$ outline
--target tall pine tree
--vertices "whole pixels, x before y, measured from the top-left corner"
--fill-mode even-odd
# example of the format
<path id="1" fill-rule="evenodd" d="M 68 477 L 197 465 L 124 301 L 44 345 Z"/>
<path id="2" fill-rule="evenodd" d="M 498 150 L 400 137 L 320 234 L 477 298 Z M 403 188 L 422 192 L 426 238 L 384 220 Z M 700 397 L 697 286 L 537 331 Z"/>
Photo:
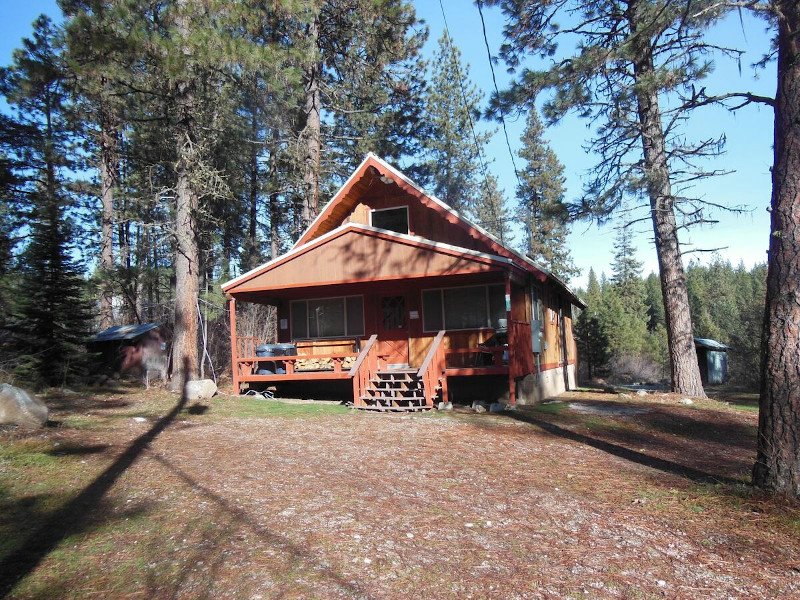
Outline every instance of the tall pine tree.
<path id="1" fill-rule="evenodd" d="M 43 15 L 35 21 L 32 39 L 23 39 L 23 48 L 14 51 L 12 67 L 0 70 L 0 90 L 9 106 L 19 136 L 10 142 L 5 151 L 14 158 L 15 173 L 21 188 L 28 242 L 19 261 L 19 302 L 12 328 L 19 360 L 17 373 L 28 382 L 40 385 L 55 385 L 70 381 L 86 367 L 84 345 L 87 337 L 89 314 L 81 271 L 74 257 L 73 232 L 74 199 L 69 191 L 68 178 L 74 154 L 69 98 L 65 85 L 67 75 L 64 68 L 62 33 Z"/>
<path id="2" fill-rule="evenodd" d="M 550 269 L 553 274 L 568 282 L 572 276 L 579 274 L 579 270 L 574 266 L 567 243 L 569 212 L 563 200 L 565 191 L 564 186 L 563 166 L 543 138 L 544 130 L 535 108 L 531 106 L 521 140 L 522 144 L 519 154 L 526 162 L 525 168 L 520 172 L 520 182 L 517 188 L 518 214 L 525 227 L 526 254 Z"/>
<path id="3" fill-rule="evenodd" d="M 595 127 L 590 149 L 599 158 L 579 209 L 602 219 L 622 207 L 627 198 L 647 199 L 642 209 L 647 210 L 652 221 L 662 287 L 670 356 L 672 388 L 679 393 L 704 396 L 692 333 L 690 311 L 678 235 L 679 227 L 706 221 L 704 203 L 687 198 L 682 192 L 686 183 L 714 174 L 698 166 L 698 161 L 720 153 L 723 138 L 689 141 L 685 132 L 678 131 L 694 108 L 712 102 L 694 85 L 708 74 L 712 66 L 708 58 L 716 48 L 705 42 L 702 35 L 724 11 L 723 4 L 712 0 L 665 2 L 661 0 L 595 0 L 588 2 L 543 1 L 529 4 L 510 0 L 490 0 L 491 4 L 500 5 L 510 20 L 505 30 L 509 42 L 504 48 L 504 57 L 514 69 L 526 55 L 554 56 L 559 41 L 578 41 L 574 54 L 565 56 L 543 71 L 522 70 L 519 78 L 499 101 L 532 105 L 541 91 L 552 90 L 552 95 L 545 105 L 545 114 L 553 123 L 571 112 L 592 119 Z M 678 223 L 676 212 L 686 218 Z M 565 18 L 569 25 L 557 25 Z"/>

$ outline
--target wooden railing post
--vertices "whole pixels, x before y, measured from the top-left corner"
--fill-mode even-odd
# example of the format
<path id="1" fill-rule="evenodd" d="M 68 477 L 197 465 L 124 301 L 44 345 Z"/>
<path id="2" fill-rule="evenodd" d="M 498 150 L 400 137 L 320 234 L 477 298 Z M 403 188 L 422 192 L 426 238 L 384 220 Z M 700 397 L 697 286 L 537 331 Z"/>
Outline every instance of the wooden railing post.
<path id="1" fill-rule="evenodd" d="M 372 335 L 362 349 L 353 365 L 347 374 L 353 378 L 353 384 L 354 406 L 362 406 L 364 403 L 361 397 L 366 391 L 367 385 L 372 374 L 376 371 L 377 335 Z"/>
<path id="2" fill-rule="evenodd" d="M 236 303 L 235 299 L 231 297 L 229 300 L 229 311 L 231 338 L 231 366 L 233 386 L 237 394 L 241 393 L 239 376 L 238 353 L 238 342 L 236 324 Z"/>
<path id="3" fill-rule="evenodd" d="M 446 330 L 440 330 L 434 340 L 420 368 L 417 373 L 417 376 L 422 379 L 426 403 L 427 406 L 432 407 L 436 389 L 439 379 L 445 371 L 446 367 L 445 360 L 445 351 L 443 340 Z M 442 383 L 442 400 L 447 403 L 447 388 L 444 380 Z"/>

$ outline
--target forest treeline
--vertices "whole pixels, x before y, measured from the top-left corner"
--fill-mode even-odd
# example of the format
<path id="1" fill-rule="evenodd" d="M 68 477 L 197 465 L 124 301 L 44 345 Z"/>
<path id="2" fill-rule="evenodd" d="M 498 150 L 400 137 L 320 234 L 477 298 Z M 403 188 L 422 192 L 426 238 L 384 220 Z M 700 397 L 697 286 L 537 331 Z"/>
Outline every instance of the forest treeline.
<path id="1" fill-rule="evenodd" d="M 484 95 L 469 81 L 468 67 L 445 32 L 429 65 L 420 54 L 428 33 L 408 3 L 361 0 L 262 4 L 252 1 L 198 6 L 189 2 L 140 3 L 93 0 L 62 0 L 63 23 L 40 17 L 9 66 L 0 71 L 0 89 L 10 109 L 0 119 L 2 242 L 0 249 L 0 327 L 2 331 L 1 371 L 37 385 L 57 384 L 89 373 L 84 344 L 90 333 L 114 324 L 162 322 L 175 333 L 173 359 L 189 356 L 202 373 L 223 371 L 229 358 L 229 332 L 220 283 L 288 250 L 322 205 L 370 150 L 397 164 L 422 185 L 509 244 L 512 219 L 523 224 L 517 247 L 566 280 L 577 273 L 565 242 L 570 216 L 564 198 L 563 166 L 544 141 L 544 129 L 535 110 L 529 110 L 520 155 L 519 187 L 512 207 L 486 168 L 488 134 L 474 133 Z M 622 236 L 610 281 L 591 275 L 585 297 L 589 305 L 577 326 L 588 373 L 659 380 L 669 376 L 663 305 L 657 276 L 641 279 L 629 237 Z M 756 330 L 739 326 L 759 301 L 758 292 L 730 318 L 712 298 L 730 274 L 717 262 L 702 279 L 699 264 L 687 272 L 696 334 L 731 343 L 735 380 L 751 385 L 756 379 Z M 244 306 L 240 320 L 250 334 L 266 338 L 271 334 L 270 312 Z"/>
<path id="2" fill-rule="evenodd" d="M 0 91 L 8 107 L 0 117 L 0 295 L 0 370 L 35 385 L 54 385 L 88 373 L 83 344 L 91 332 L 121 323 L 162 322 L 172 331 L 172 359 L 177 371 L 188 361 L 191 376 L 215 363 L 219 372 L 229 359 L 227 321 L 219 284 L 287 251 L 331 195 L 370 151 L 395 164 L 437 196 L 507 242 L 517 211 L 535 219 L 529 204 L 510 209 L 496 179 L 487 173 L 486 134 L 475 133 L 483 95 L 469 80 L 469 71 L 446 33 L 429 64 L 420 53 L 429 33 L 409 2 L 360 0 L 234 2 L 59 0 L 65 17 L 59 24 L 42 15 L 7 67 L 0 69 Z M 262 311 L 249 321 L 262 329 L 268 316 Z"/>
<path id="3" fill-rule="evenodd" d="M 599 277 L 590 269 L 587 289 L 578 291 L 589 307 L 576 316 L 575 333 L 580 353 L 580 372 L 584 380 L 605 380 L 623 383 L 669 384 L 669 361 L 660 281 L 656 274 L 641 276 L 641 266 L 630 253 L 630 246 L 620 246 L 618 237 L 617 251 L 609 278 L 603 272 Z M 760 379 L 761 331 L 763 325 L 767 269 L 764 263 L 748 269 L 743 263 L 736 266 L 716 255 L 707 265 L 696 262 L 689 262 L 686 273 L 693 328 L 696 337 L 715 340 L 727 344 L 729 384 L 745 390 L 758 391 Z"/>

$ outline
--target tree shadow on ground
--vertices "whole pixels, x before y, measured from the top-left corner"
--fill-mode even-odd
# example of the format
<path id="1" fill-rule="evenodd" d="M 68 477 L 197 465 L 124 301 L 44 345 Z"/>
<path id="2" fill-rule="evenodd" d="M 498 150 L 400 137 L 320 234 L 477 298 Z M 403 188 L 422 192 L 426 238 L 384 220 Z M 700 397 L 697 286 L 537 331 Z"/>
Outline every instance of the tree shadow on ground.
<path id="1" fill-rule="evenodd" d="M 710 472 L 685 463 L 693 461 L 680 462 L 629 448 L 623 444 L 643 445 L 642 442 L 648 445 L 653 445 L 657 441 L 642 434 L 632 434 L 628 431 L 621 431 L 611 427 L 603 428 L 602 433 L 607 439 L 574 431 L 564 424 L 558 424 L 547 418 L 546 414 L 535 412 L 531 410 L 518 410 L 505 413 L 509 418 L 533 425 L 550 434 L 594 448 L 631 462 L 685 478 L 696 483 L 713 484 L 721 483 L 731 485 L 741 485 L 743 481 L 724 474 Z M 677 443 L 672 449 L 676 451 L 683 448 Z M 669 445 L 662 442 L 660 446 Z"/>
<path id="2" fill-rule="evenodd" d="M 146 432 L 134 440 L 124 452 L 91 483 L 76 496 L 61 507 L 48 515 L 43 515 L 39 520 L 40 524 L 18 548 L 0 561 L 0 599 L 9 595 L 18 582 L 32 572 L 48 554 L 52 551 L 68 536 L 84 532 L 91 527 L 93 517 L 99 509 L 104 496 L 119 478 L 134 463 L 149 444 L 170 425 L 186 404 L 185 393 L 168 414 L 161 418 Z"/>
<path id="3" fill-rule="evenodd" d="M 327 565 L 310 551 L 303 548 L 289 538 L 266 527 L 245 510 L 237 506 L 228 499 L 204 485 L 167 458 L 159 454 L 151 456 L 193 491 L 216 508 L 222 516 L 219 520 L 215 519 L 219 528 L 230 532 L 241 527 L 245 528 L 257 537 L 287 557 L 287 561 L 283 562 L 286 572 L 301 570 L 321 574 L 349 597 L 358 598 L 369 598 L 359 585 L 347 580 Z M 198 545 L 203 549 L 202 556 L 209 565 L 209 573 L 205 575 L 203 589 L 199 590 L 196 584 L 192 589 L 196 597 L 212 597 L 214 580 L 213 574 L 221 567 L 224 560 L 224 553 L 220 553 L 217 557 L 209 556 L 214 547 L 228 542 L 228 537 L 217 530 L 207 533 Z M 193 574 L 196 562 L 183 560 L 186 567 L 171 575 L 172 579 L 166 583 L 152 579 L 148 583 L 151 596 L 162 596 L 179 597 L 183 591 L 181 586 Z M 296 593 L 296 582 L 287 580 L 279 589 L 273 590 L 273 597 L 279 598 Z M 278 576 L 278 580 L 287 578 Z"/>
<path id="4" fill-rule="evenodd" d="M 48 454 L 55 456 L 82 456 L 103 453 L 110 447 L 108 444 L 101 444 L 79 445 L 70 443 L 56 447 L 48 451 Z"/>

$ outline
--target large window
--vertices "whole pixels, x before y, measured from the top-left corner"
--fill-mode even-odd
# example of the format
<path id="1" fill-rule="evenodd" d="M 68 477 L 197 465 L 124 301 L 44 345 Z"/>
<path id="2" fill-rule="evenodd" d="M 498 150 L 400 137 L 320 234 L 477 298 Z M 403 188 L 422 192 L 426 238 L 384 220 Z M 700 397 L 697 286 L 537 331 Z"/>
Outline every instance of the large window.
<path id="1" fill-rule="evenodd" d="M 499 327 L 501 319 L 506 319 L 505 293 L 504 285 L 477 286 L 426 290 L 422 292 L 423 308 L 423 326 L 425 331 L 437 331 L 441 329 L 456 330 L 462 329 L 495 328 Z"/>
<path id="2" fill-rule="evenodd" d="M 371 223 L 373 227 L 379 228 L 404 234 L 409 234 L 409 227 L 408 208 L 405 206 L 401 207 L 375 210 L 371 211 Z"/>
<path id="3" fill-rule="evenodd" d="M 364 335 L 363 300 L 362 296 L 342 297 L 295 301 L 291 302 L 291 325 L 292 337 L 296 339 L 343 337 Z"/>

